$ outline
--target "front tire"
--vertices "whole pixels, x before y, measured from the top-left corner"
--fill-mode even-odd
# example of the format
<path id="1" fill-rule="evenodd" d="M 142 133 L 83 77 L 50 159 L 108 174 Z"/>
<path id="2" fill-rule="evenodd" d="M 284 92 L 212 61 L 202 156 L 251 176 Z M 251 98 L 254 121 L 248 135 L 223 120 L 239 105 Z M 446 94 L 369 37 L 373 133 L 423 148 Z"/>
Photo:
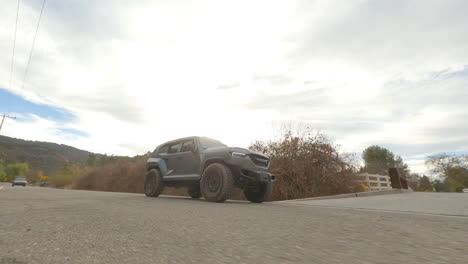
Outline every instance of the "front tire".
<path id="1" fill-rule="evenodd" d="M 268 183 L 260 183 L 254 188 L 248 188 L 244 189 L 244 194 L 247 200 L 251 202 L 257 203 L 261 203 L 268 200 L 272 190 L 271 182 L 266 182 Z"/>
<path id="2" fill-rule="evenodd" d="M 158 169 L 150 169 L 145 176 L 144 187 L 144 192 L 147 197 L 155 197 L 159 196 L 162 192 L 164 188 L 164 183 L 161 174 Z"/>
<path id="3" fill-rule="evenodd" d="M 200 187 L 201 192 L 203 196 L 207 201 L 212 202 L 223 202 L 228 199 L 231 195 L 234 187 L 234 181 L 232 173 L 230 169 L 226 165 L 219 163 L 214 163 L 205 168 L 201 178 Z"/>

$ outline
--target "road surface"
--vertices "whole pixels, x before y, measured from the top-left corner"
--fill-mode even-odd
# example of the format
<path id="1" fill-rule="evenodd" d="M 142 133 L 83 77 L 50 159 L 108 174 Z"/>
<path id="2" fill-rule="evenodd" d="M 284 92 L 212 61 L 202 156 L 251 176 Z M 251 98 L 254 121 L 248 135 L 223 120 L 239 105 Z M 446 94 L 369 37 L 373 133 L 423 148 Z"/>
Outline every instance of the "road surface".
<path id="1" fill-rule="evenodd" d="M 63 190 L 34 187 L 11 187 L 1 184 L 0 197 L 0 264 L 13 263 L 225 263 L 465 263 L 468 258 L 468 218 L 462 215 L 458 217 L 451 216 L 358 210 L 335 207 L 308 206 L 277 203 L 254 204 L 246 202 L 230 201 L 220 204 L 191 199 L 170 197 L 148 198 L 140 194 Z"/>
<path id="2" fill-rule="evenodd" d="M 439 193 L 417 192 L 410 192 L 410 193 L 364 197 L 340 199 L 319 200 L 311 199 L 304 199 L 284 201 L 278 203 L 310 206 L 314 206 L 334 208 L 343 208 L 363 210 L 372 210 L 392 212 L 424 214 L 450 216 L 460 216 L 468 217 L 468 194 L 464 193 Z"/>

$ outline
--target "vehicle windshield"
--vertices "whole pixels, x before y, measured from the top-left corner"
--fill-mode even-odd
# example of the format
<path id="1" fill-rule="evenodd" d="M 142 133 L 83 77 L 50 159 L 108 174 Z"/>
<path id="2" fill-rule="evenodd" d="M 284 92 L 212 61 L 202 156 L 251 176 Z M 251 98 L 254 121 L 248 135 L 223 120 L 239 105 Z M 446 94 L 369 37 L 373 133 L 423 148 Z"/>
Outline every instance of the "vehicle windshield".
<path id="1" fill-rule="evenodd" d="M 24 178 L 17 178 L 14 180 L 24 181 L 26 179 Z"/>
<path id="2" fill-rule="evenodd" d="M 213 139 L 207 138 L 200 138 L 200 142 L 203 148 L 209 148 L 222 147 L 226 147 L 228 146 L 219 141 Z"/>

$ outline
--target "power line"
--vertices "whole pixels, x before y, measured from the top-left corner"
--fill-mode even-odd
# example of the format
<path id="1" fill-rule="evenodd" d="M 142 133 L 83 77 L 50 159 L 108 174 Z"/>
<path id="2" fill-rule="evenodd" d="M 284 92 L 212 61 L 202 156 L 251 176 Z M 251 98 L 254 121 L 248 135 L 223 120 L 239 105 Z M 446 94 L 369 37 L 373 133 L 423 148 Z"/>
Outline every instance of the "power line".
<path id="1" fill-rule="evenodd" d="M 3 125 L 5 118 L 6 118 L 16 119 L 16 117 L 7 115 L 5 114 L 2 115 L 2 120 L 0 124 L 0 132 Z"/>
<path id="2" fill-rule="evenodd" d="M 13 46 L 11 63 L 10 76 L 9 85 L 9 89 L 11 89 L 12 78 L 13 74 L 14 58 L 15 54 L 16 40 L 17 32 L 18 20 L 20 4 L 20 0 L 17 0 L 17 5 L 16 20 L 14 34 Z"/>
<path id="3" fill-rule="evenodd" d="M 29 55 L 28 61 L 26 66 L 24 76 L 22 86 L 22 90 L 24 87 L 25 83 L 28 72 L 28 71 L 34 48 L 36 39 L 42 16 L 46 1 L 47 0 L 43 0 L 42 6 L 41 8 L 39 17 L 35 33 L 31 49 Z"/>

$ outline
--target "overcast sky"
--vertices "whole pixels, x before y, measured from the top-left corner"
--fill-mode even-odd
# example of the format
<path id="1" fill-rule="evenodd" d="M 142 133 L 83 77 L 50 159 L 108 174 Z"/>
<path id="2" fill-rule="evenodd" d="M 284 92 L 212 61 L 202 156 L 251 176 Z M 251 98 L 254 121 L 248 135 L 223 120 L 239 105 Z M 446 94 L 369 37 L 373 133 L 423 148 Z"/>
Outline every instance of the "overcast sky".
<path id="1" fill-rule="evenodd" d="M 401 1 L 185 1 L 47 0 L 28 74 L 23 88 L 23 76 L 43 0 L 21 0 L 12 86 L 9 87 L 10 69 L 17 0 L 2 0 L 0 11 L 0 111 L 16 115 L 18 120 L 7 120 L 1 133 L 12 137 L 61 143 L 96 152 L 123 155 L 142 154 L 167 140 L 190 135 L 202 135 L 216 138 L 230 145 L 246 147 L 254 140 L 266 140 L 274 138 L 278 124 L 287 121 L 303 122 L 323 132 L 340 145 L 342 151 L 360 152 L 369 145 L 379 144 L 402 156 L 414 172 L 425 172 L 424 157 L 439 152 L 468 152 L 468 1 L 439 0 Z"/>

